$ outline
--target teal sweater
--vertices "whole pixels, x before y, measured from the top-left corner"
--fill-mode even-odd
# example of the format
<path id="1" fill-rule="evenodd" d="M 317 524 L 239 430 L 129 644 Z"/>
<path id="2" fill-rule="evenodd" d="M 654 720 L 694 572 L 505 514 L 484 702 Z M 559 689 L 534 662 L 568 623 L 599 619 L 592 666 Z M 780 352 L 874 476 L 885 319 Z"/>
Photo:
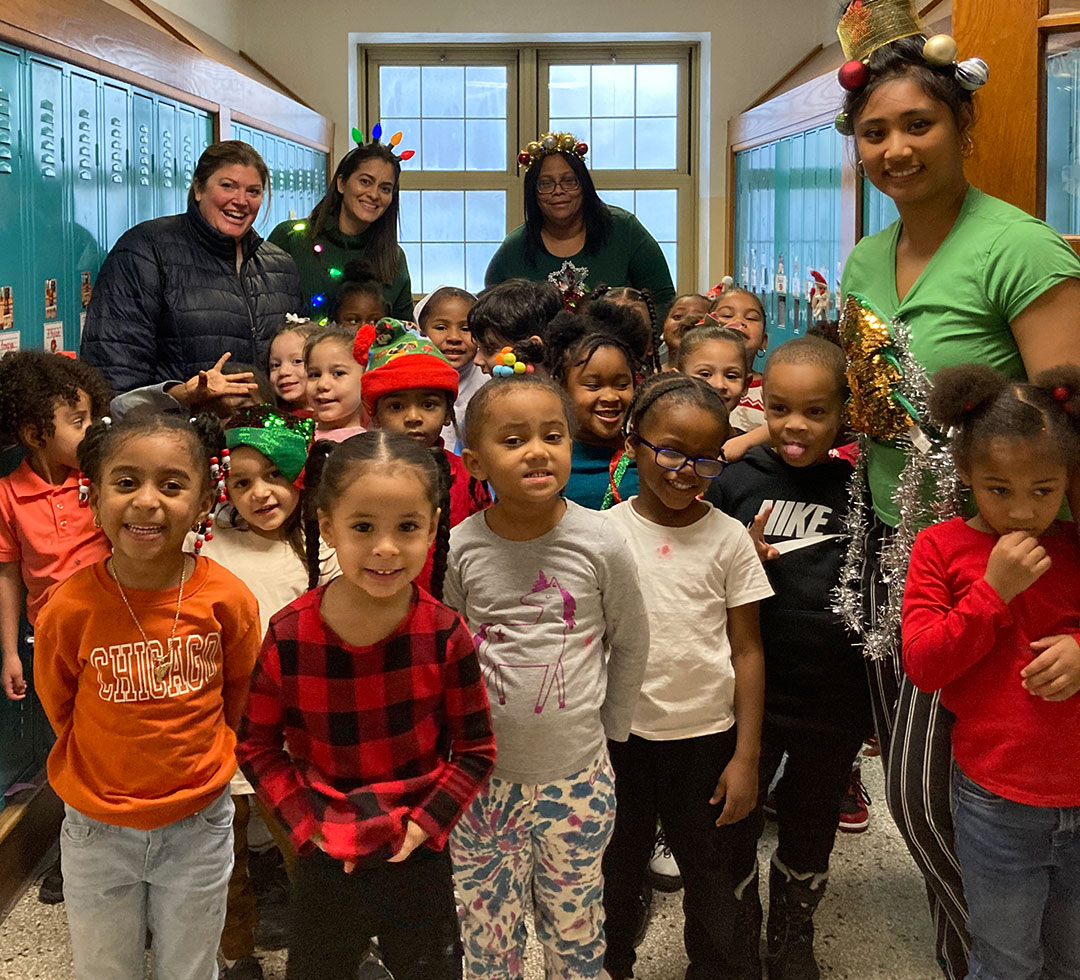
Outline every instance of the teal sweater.
<path id="1" fill-rule="evenodd" d="M 347 262 L 364 257 L 370 237 L 370 229 L 356 236 L 343 235 L 334 224 L 324 229 L 315 241 L 309 238 L 305 229 L 295 230 L 296 220 L 287 220 L 277 225 L 267 239 L 291 255 L 297 267 L 304 304 L 304 314 L 317 320 L 324 316 L 343 278 L 330 276 L 329 269 L 343 270 Z M 405 252 L 398 246 L 399 260 L 395 278 L 383 287 L 383 294 L 394 317 L 406 321 L 413 320 L 412 288 Z M 325 296 L 324 303 L 312 305 L 312 298 L 318 295 Z M 315 243 L 322 246 L 320 253 L 314 250 Z"/>
<path id="2" fill-rule="evenodd" d="M 640 289 L 647 288 L 651 292 L 661 323 L 675 295 L 670 272 L 660 247 L 636 217 L 623 209 L 608 205 L 613 220 L 609 240 L 597 251 L 584 250 L 568 258 L 556 257 L 544 250 L 538 253 L 534 264 L 527 263 L 524 256 L 525 228 L 523 224 L 508 234 L 488 265 L 484 282 L 488 286 L 516 277 L 537 281 L 546 279 L 550 273 L 558 271 L 566 260 L 589 270 L 586 279 L 589 288 L 603 282 L 612 286 L 630 286 Z"/>
<path id="3" fill-rule="evenodd" d="M 565 497 L 584 507 L 594 510 L 600 510 L 610 482 L 610 463 L 617 450 L 573 441 L 572 448 L 571 474 L 563 493 Z M 624 501 L 639 492 L 639 479 L 635 465 L 631 461 L 618 487 L 619 499 Z"/>

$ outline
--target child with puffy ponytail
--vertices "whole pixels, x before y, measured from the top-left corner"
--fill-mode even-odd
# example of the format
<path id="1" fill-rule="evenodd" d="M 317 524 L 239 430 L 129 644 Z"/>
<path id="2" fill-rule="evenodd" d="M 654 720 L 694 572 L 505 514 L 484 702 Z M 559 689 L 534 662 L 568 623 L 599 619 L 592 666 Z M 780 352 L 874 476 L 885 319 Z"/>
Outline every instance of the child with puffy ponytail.
<path id="1" fill-rule="evenodd" d="M 969 975 L 1006 980 L 1028 976 L 1080 976 L 1080 744 L 1080 545 L 1075 525 L 1057 520 L 1070 481 L 1080 469 L 1080 367 L 1065 366 L 1049 370 L 1029 384 L 1012 381 L 981 365 L 967 365 L 937 371 L 929 401 L 931 416 L 944 429 L 955 429 L 954 452 L 959 475 L 972 492 L 976 513 L 926 528 L 916 538 L 906 581 L 902 622 L 904 667 L 912 681 L 925 692 L 940 691 L 942 704 L 954 713 L 952 796 L 956 851 L 962 872 L 972 944 Z"/>
<path id="2" fill-rule="evenodd" d="M 226 891 L 233 860 L 233 804 L 227 787 L 236 767 L 234 727 L 241 716 L 261 635 L 256 599 L 237 577 L 210 559 L 184 553 L 185 538 L 193 526 L 202 528 L 213 501 L 212 452 L 207 431 L 176 415 L 133 412 L 119 422 L 95 421 L 78 447 L 78 462 L 89 483 L 89 508 L 113 547 L 109 557 L 82 568 L 53 588 L 36 622 L 35 687 L 57 737 L 48 762 L 49 783 L 66 805 L 60 845 L 68 920 L 77 980 L 142 980 L 147 932 L 151 931 L 154 976 L 209 980 L 217 975 L 216 953 L 226 911 Z"/>
<path id="3" fill-rule="evenodd" d="M 455 980 L 461 976 L 461 947 L 446 838 L 491 771 L 496 756 L 487 697 L 471 635 L 455 613 L 413 583 L 438 535 L 442 551 L 434 568 L 444 567 L 446 527 L 440 528 L 441 475 L 433 453 L 413 439 L 383 432 L 367 432 L 337 445 L 315 443 L 305 478 L 323 538 L 335 548 L 342 575 L 307 593 L 273 616 L 254 672 L 237 754 L 245 775 L 287 829 L 298 854 L 293 883 L 288 975 L 295 980 L 354 980 L 367 940 L 377 934 L 383 961 L 396 978 Z"/>

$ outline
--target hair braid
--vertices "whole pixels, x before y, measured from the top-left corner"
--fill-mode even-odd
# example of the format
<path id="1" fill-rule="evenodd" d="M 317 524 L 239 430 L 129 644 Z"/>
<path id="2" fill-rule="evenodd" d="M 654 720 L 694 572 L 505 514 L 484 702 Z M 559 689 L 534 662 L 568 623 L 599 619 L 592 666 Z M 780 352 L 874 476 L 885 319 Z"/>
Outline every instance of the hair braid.
<path id="1" fill-rule="evenodd" d="M 450 488 L 453 480 L 448 458 L 445 450 L 435 448 L 432 452 L 438 471 L 439 499 L 440 514 L 435 538 L 430 581 L 430 593 L 441 601 L 443 594 L 443 588 L 448 559 L 450 530 Z"/>

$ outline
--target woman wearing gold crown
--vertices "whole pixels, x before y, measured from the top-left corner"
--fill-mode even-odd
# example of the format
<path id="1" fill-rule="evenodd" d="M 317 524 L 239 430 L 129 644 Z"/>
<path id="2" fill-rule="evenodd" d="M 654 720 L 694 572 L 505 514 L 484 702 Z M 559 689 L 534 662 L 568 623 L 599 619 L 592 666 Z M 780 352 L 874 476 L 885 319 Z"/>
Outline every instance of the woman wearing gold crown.
<path id="1" fill-rule="evenodd" d="M 675 293 L 667 263 L 660 246 L 633 214 L 601 201 L 584 160 L 589 147 L 569 133 L 548 133 L 519 152 L 518 163 L 524 170 L 525 223 L 509 233 L 494 255 L 485 273 L 487 287 L 512 278 L 555 281 L 568 305 L 597 283 L 650 290 L 661 323 Z"/>
<path id="2" fill-rule="evenodd" d="M 836 127 L 854 139 L 856 155 L 869 181 L 895 202 L 901 218 L 883 231 L 860 241 L 845 266 L 842 287 L 846 300 L 841 329 L 849 357 L 850 421 L 864 436 L 864 472 L 872 507 L 861 506 L 865 534 L 854 533 L 846 584 L 840 591 L 839 612 L 864 635 L 892 814 L 927 882 L 940 965 L 949 980 L 961 980 L 967 973 L 970 944 L 965 927 L 967 911 L 954 846 L 950 807 L 952 718 L 935 696 L 918 691 L 904 675 L 899 652 L 899 614 L 910 544 L 920 527 L 944 517 L 957 490 L 955 468 L 943 440 L 925 420 L 926 380 L 941 367 L 970 362 L 985 364 L 1014 378 L 1030 377 L 1051 366 L 1080 360 L 1080 261 L 1056 232 L 1040 221 L 968 184 L 963 160 L 971 153 L 974 115 L 973 92 L 988 80 L 989 68 L 978 58 L 956 62 L 957 44 L 947 34 L 925 38 L 911 0 L 853 0 L 837 28 L 848 60 L 839 73 L 847 95 Z"/>

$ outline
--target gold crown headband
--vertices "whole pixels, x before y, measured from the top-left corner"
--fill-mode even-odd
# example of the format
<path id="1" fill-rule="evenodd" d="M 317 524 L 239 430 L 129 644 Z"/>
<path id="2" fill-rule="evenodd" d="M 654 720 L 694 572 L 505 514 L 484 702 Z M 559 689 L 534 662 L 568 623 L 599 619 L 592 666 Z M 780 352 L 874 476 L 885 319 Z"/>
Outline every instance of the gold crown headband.
<path id="1" fill-rule="evenodd" d="M 539 140 L 529 142 L 519 153 L 517 159 L 518 165 L 525 168 L 526 173 L 533 164 L 547 155 L 557 152 L 571 153 L 583 161 L 589 147 L 584 141 L 580 141 L 571 133 L 548 133 L 542 134 Z"/>
<path id="2" fill-rule="evenodd" d="M 836 28 L 847 61 L 838 71 L 838 82 L 846 91 L 858 91 L 870 80 L 868 60 L 875 51 L 902 38 L 924 34 L 913 0 L 851 0 Z M 982 59 L 972 58 L 956 63 L 957 43 L 948 33 L 930 36 L 924 43 L 922 54 L 927 64 L 936 67 L 953 66 L 958 84 L 969 91 L 974 91 L 988 82 L 989 68 Z M 835 127 L 844 135 L 853 135 L 851 122 L 842 111 L 836 118 Z"/>

